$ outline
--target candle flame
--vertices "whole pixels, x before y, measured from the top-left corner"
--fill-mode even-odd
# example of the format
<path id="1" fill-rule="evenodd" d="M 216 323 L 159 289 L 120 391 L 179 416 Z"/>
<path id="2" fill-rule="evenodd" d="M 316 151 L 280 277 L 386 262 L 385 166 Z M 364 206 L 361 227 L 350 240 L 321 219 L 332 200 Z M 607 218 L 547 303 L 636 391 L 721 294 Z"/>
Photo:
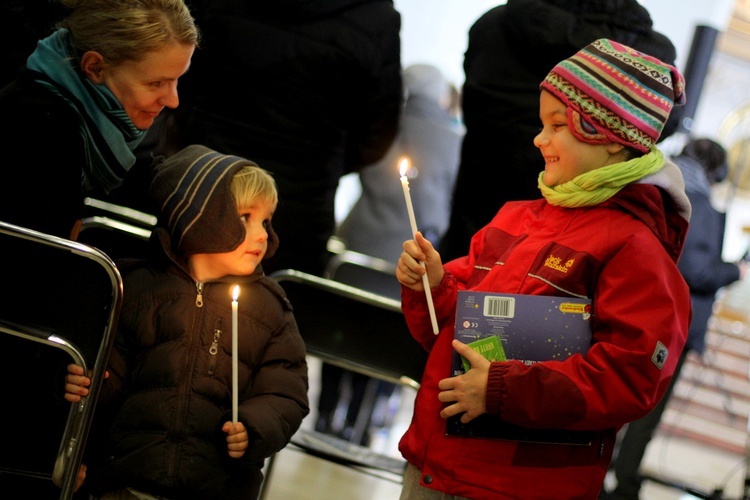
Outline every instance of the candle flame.
<path id="1" fill-rule="evenodd" d="M 233 289 L 232 298 L 233 301 L 237 301 L 239 296 L 240 288 L 237 284 Z"/>
<path id="2" fill-rule="evenodd" d="M 408 170 L 410 165 L 410 161 L 408 157 L 405 156 L 400 159 L 399 164 L 399 170 L 401 177 L 406 176 L 406 174 Z"/>

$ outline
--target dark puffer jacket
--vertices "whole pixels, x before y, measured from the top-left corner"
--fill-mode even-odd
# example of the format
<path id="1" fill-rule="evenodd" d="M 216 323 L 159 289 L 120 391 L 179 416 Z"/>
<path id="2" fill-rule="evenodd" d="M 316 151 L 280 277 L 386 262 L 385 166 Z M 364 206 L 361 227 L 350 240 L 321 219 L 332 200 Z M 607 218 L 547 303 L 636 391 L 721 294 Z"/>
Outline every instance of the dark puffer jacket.
<path id="1" fill-rule="evenodd" d="M 89 460 L 91 489 L 95 494 L 128 487 L 172 499 L 256 499 L 262 480 L 263 460 L 285 446 L 308 413 L 306 351 L 288 300 L 278 284 L 264 275 L 259 265 L 251 275 L 229 276 L 199 282 L 191 276 L 186 255 L 224 253 L 234 250 L 246 237 L 230 187 L 235 173 L 252 162 L 194 145 L 158 164 L 150 193 L 171 231 L 159 227 L 152 233 L 152 252 L 148 261 L 121 262 L 124 296 L 115 346 L 108 365 L 110 376 L 102 388 L 106 413 L 100 418 L 108 436 L 104 458 Z M 232 419 L 232 290 L 238 285 L 238 418 L 248 431 L 249 447 L 241 458 L 229 458 L 223 424 Z M 275 252 L 279 242 L 269 223 L 266 256 Z"/>
<path id="2" fill-rule="evenodd" d="M 97 491 L 109 491 L 127 486 L 172 498 L 255 498 L 261 484 L 263 460 L 286 445 L 308 411 L 305 347 L 297 329 L 290 305 L 280 287 L 258 270 L 252 276 L 226 278 L 215 282 L 196 283 L 183 268 L 178 258 L 169 252 L 167 232 L 157 230 L 153 242 L 160 250 L 158 260 L 151 265 L 135 264 L 124 276 L 125 294 L 116 344 L 109 366 L 110 376 L 104 387 L 109 397 L 118 395 L 120 400 L 110 435 L 108 458 L 101 468 L 90 462 L 92 487 Z M 239 418 L 248 430 L 250 445 L 242 459 L 232 459 L 227 454 L 226 436 L 221 430 L 222 423 L 231 420 L 232 334 L 231 311 L 231 288 L 240 284 L 238 323 L 239 339 Z"/>

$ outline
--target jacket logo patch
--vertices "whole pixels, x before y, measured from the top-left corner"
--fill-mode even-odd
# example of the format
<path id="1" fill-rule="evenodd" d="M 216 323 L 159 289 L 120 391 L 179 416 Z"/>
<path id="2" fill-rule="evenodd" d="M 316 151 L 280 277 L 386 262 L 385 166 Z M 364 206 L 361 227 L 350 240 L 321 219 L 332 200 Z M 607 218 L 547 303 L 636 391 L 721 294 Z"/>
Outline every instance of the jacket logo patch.
<path id="1" fill-rule="evenodd" d="M 658 340 L 651 359 L 652 361 L 659 370 L 663 370 L 662 369 L 668 357 L 668 349 Z"/>
<path id="2" fill-rule="evenodd" d="M 568 272 L 575 262 L 575 259 L 570 259 L 563 264 L 562 263 L 562 259 L 553 255 L 549 255 L 545 261 L 544 266 L 564 273 Z"/>

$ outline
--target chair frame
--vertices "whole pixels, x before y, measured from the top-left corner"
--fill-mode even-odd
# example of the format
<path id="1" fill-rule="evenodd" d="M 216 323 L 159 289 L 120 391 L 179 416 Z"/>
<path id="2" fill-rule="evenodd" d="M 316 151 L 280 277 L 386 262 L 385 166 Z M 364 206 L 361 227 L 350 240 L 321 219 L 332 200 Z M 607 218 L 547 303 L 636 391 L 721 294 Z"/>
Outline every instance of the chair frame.
<path id="1" fill-rule="evenodd" d="M 367 376 L 418 390 L 428 353 L 411 337 L 404 319 L 402 332 L 390 332 L 400 344 L 385 342 L 380 344 L 379 349 L 357 350 L 342 348 L 346 343 L 329 342 L 318 332 L 317 337 L 306 333 L 305 322 L 325 328 L 333 328 L 320 318 L 314 319 L 304 319 L 295 311 L 295 316 L 300 324 L 300 332 L 306 344 L 308 354 L 323 361 Z M 363 331 L 331 332 L 333 336 L 367 334 L 381 326 L 378 315 L 386 313 L 385 321 L 395 315 L 402 315 L 400 301 L 332 280 L 289 269 L 278 271 L 270 275 L 287 291 L 294 308 L 295 293 L 291 293 L 294 286 L 301 285 L 307 288 L 306 297 L 300 297 L 301 301 L 316 295 L 316 307 L 320 301 L 327 303 L 338 297 L 349 303 L 350 307 L 339 306 L 332 314 L 339 310 L 342 315 L 363 314 L 359 319 L 364 327 Z M 311 455 L 367 473 L 387 473 L 403 475 L 403 470 L 395 471 L 393 467 L 384 468 L 355 455 L 332 449 L 319 439 L 322 433 L 301 428 L 293 437 L 290 444 Z M 259 498 L 264 499 L 274 460 L 272 455 L 266 466 L 266 478 Z M 409 362 L 399 366 L 398 357 L 406 358 Z M 370 449 L 349 443 L 356 448 Z"/>
<path id="2" fill-rule="evenodd" d="M 324 293 L 339 296 L 356 303 L 372 306 L 374 312 L 379 309 L 402 314 L 400 301 L 333 280 L 312 275 L 294 270 L 279 270 L 270 275 L 283 287 L 289 282 L 307 285 Z M 383 366 L 367 354 L 368 361 L 364 362 L 350 359 L 345 357 L 346 353 L 332 351 L 330 347 L 317 344 L 312 344 L 306 339 L 308 353 L 332 364 L 382 380 L 411 387 L 415 390 L 419 388 L 423 366 L 426 361 L 427 355 L 426 351 L 422 351 L 423 361 L 419 370 L 414 366 L 406 370 Z M 407 339 L 413 340 L 414 346 L 421 348 L 408 332 L 408 328 L 404 321 L 404 333 Z M 304 339 L 306 332 L 301 332 Z"/>
<path id="3" fill-rule="evenodd" d="M 327 264 L 323 277 L 367 290 L 377 294 L 387 296 L 392 299 L 396 300 L 400 299 L 400 286 L 396 280 L 395 275 L 397 266 L 394 262 L 341 247 L 337 252 L 332 255 Z M 392 289 L 388 287 L 393 282 Z M 359 283 L 367 283 L 366 286 Z"/>
<path id="4" fill-rule="evenodd" d="M 44 327 L 23 323 L 0 320 L 0 333 L 6 334 L 59 349 L 65 352 L 91 376 L 89 395 L 71 406 L 51 476 L 52 481 L 60 488 L 60 499 L 67 500 L 73 497 L 74 489 L 94 411 L 106 370 L 108 356 L 112 346 L 122 301 L 123 284 L 119 271 L 113 262 L 107 255 L 96 249 L 83 244 L 0 221 L 0 233 L 11 237 L 29 241 L 34 244 L 69 253 L 92 262 L 103 270 L 111 286 L 112 293 L 106 306 L 106 324 L 98 345 L 98 350 L 93 363 L 87 362 L 86 357 L 73 340 L 63 337 L 55 327 Z M 46 473 L 39 471 L 39 478 L 46 478 Z"/>

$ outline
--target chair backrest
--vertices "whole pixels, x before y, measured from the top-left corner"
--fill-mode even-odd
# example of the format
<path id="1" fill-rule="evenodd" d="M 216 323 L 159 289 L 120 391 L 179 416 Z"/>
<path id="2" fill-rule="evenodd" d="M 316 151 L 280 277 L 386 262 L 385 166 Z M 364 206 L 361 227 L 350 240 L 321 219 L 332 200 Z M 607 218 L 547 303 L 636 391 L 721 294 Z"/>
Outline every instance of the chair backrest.
<path id="1" fill-rule="evenodd" d="M 148 252 L 150 234 L 157 221 L 155 216 L 126 207 L 87 197 L 84 201 L 85 211 L 77 241 L 101 250 L 114 260 L 132 257 L 145 257 Z"/>
<path id="2" fill-rule="evenodd" d="M 310 354 L 332 364 L 379 379 L 418 388 L 427 358 L 427 353 L 412 337 L 405 322 L 399 301 L 332 280 L 311 275 L 293 270 L 280 270 L 271 275 L 284 289 L 293 307 L 298 326 Z"/>
<path id="3" fill-rule="evenodd" d="M 0 271 L 4 284 L 0 306 L 0 349 L 5 353 L 4 368 L 20 383 L 7 385 L 4 394 L 6 405 L 0 416 L 0 431 L 3 443 L 0 447 L 0 493 L 21 487 L 25 493 L 34 498 L 72 498 L 74 485 L 113 341 L 122 299 L 122 282 L 119 272 L 111 259 L 100 251 L 83 244 L 0 222 L 0 246 L 3 250 Z M 72 362 L 83 365 L 91 374 L 90 395 L 74 406 L 63 399 L 65 367 Z"/>
<path id="4" fill-rule="evenodd" d="M 400 307 L 400 301 L 333 280 L 287 269 L 270 274 L 284 289 L 293 307 L 295 318 L 309 354 L 331 364 L 381 380 L 418 389 L 427 359 L 427 352 L 411 337 Z M 300 428 L 291 440 L 291 444 L 314 456 L 361 470 L 369 469 L 402 474 L 405 462 L 325 433 Z M 265 471 L 266 477 L 259 499 L 265 498 L 274 463 L 275 455 L 270 458 Z"/>
<path id="5" fill-rule="evenodd" d="M 324 277 L 400 301 L 401 286 L 395 277 L 396 264 L 380 258 L 349 250 L 343 250 L 332 255 L 328 262 Z"/>
<path id="6" fill-rule="evenodd" d="M 88 197 L 84 199 L 85 212 L 85 216 L 103 216 L 118 220 L 136 226 L 146 228 L 151 228 L 157 224 L 157 216 L 150 214 L 124 206 L 115 204 L 94 198 Z"/>
<path id="7" fill-rule="evenodd" d="M 143 258 L 148 254 L 149 240 L 152 230 L 107 217 L 97 216 L 91 216 L 83 219 L 77 241 L 98 249 L 114 260 L 125 258 Z"/>

